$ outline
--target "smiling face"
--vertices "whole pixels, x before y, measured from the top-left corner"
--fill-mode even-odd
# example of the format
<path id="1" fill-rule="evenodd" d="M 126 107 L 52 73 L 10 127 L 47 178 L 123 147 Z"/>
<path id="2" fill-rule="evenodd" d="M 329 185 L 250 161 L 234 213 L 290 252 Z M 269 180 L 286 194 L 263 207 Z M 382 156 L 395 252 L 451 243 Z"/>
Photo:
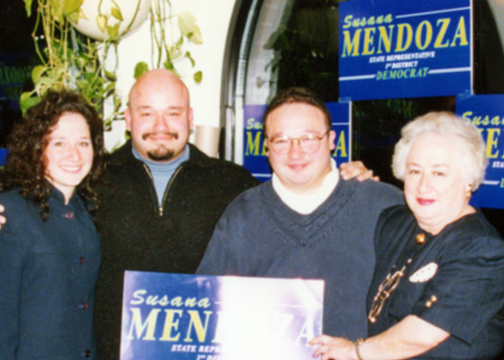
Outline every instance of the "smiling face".
<path id="1" fill-rule="evenodd" d="M 417 138 L 411 148 L 406 161 L 405 184 L 404 192 L 407 204 L 413 213 L 421 228 L 433 234 L 437 234 L 446 226 L 474 210 L 468 204 L 467 193 L 471 188 L 470 182 L 461 175 L 458 151 L 461 145 L 461 140 L 452 135 L 443 135 L 436 133 L 424 133 Z"/>
<path id="2" fill-rule="evenodd" d="M 299 141 L 293 141 L 289 151 L 284 154 L 278 154 L 271 150 L 267 153 L 271 167 L 276 175 L 285 187 L 296 194 L 307 194 L 315 192 L 321 185 L 325 177 L 331 170 L 330 151 L 334 149 L 335 131 L 330 131 L 328 135 L 323 137 L 319 149 L 315 152 L 310 154 L 302 150 L 299 145 Z M 267 117 L 267 138 L 271 139 L 281 136 L 286 136 L 292 139 L 311 134 L 322 137 L 327 131 L 326 119 L 323 112 L 315 106 L 303 103 L 287 103 L 275 109 Z"/>
<path id="3" fill-rule="evenodd" d="M 173 74 L 165 70 L 157 69 L 143 75 L 132 88 L 129 100 L 129 106 L 125 113 L 127 131 L 131 131 L 131 136 L 134 148 L 143 158 L 162 163 L 175 159 L 183 153 L 188 140 L 190 131 L 193 127 L 192 118 L 192 110 L 189 105 L 189 94 L 184 84 Z"/>
<path id="4" fill-rule="evenodd" d="M 46 162 L 46 179 L 57 189 L 62 192 L 67 203 L 70 198 L 78 184 L 79 185 L 89 172 L 92 166 L 94 153 L 88 125 L 85 118 L 81 115 L 76 113 L 63 113 L 47 138 L 48 144 L 44 151 L 43 155 Z"/>

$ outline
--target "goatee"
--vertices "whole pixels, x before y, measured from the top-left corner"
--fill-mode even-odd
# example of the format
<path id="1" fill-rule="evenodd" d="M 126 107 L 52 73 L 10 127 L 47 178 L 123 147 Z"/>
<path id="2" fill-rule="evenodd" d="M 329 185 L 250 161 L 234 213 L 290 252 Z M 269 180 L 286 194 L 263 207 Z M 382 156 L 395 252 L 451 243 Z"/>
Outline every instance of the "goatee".
<path id="1" fill-rule="evenodd" d="M 166 161 L 171 159 L 174 155 L 174 151 L 163 147 L 161 147 L 151 152 L 147 152 L 147 154 L 151 160 L 156 161 Z"/>

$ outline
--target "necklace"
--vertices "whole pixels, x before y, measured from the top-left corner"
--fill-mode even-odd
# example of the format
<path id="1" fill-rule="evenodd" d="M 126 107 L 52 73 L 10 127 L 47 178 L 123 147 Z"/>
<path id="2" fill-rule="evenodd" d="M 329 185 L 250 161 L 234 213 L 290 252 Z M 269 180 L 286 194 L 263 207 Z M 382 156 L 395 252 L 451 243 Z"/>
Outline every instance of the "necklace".
<path id="1" fill-rule="evenodd" d="M 374 324 L 381 312 L 387 299 L 389 299 L 393 291 L 398 287 L 400 280 L 404 277 L 407 266 L 413 261 L 413 257 L 423 246 L 416 249 L 412 257 L 409 258 L 399 270 L 396 270 L 397 264 L 394 265 L 385 279 L 380 285 L 377 293 L 373 300 L 368 318 L 369 322 Z M 422 245 L 426 242 L 426 237 L 424 233 L 420 233 L 415 238 L 417 244 Z M 401 259 L 404 251 L 403 249 L 398 259 Z"/>

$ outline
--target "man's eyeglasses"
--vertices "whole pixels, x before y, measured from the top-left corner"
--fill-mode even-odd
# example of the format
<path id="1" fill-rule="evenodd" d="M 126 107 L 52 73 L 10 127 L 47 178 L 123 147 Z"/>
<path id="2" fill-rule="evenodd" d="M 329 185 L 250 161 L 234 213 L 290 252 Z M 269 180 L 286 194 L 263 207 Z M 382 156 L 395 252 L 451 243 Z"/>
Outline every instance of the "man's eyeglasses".
<path id="1" fill-rule="evenodd" d="M 298 140 L 299 147 L 305 152 L 309 154 L 315 153 L 320 147 L 322 139 L 332 130 L 327 130 L 323 135 L 319 136 L 312 134 L 307 134 L 302 136 L 298 138 L 291 138 L 287 136 L 282 136 L 274 137 L 268 140 L 268 148 L 274 152 L 278 154 L 284 154 L 288 152 L 291 148 L 293 142 Z"/>

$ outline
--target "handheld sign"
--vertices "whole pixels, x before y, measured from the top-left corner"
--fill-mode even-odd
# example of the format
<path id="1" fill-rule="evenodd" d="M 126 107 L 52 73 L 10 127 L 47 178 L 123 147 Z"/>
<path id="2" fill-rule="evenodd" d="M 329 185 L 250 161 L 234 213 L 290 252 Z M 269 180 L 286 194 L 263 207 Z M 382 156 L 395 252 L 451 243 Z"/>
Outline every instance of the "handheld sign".
<path id="1" fill-rule="evenodd" d="M 121 360 L 155 360 L 159 359 L 182 360 L 258 360 L 309 360 L 314 350 L 307 342 L 322 332 L 322 314 L 324 281 L 319 280 L 283 279 L 188 275 L 125 271 L 121 344 Z"/>

